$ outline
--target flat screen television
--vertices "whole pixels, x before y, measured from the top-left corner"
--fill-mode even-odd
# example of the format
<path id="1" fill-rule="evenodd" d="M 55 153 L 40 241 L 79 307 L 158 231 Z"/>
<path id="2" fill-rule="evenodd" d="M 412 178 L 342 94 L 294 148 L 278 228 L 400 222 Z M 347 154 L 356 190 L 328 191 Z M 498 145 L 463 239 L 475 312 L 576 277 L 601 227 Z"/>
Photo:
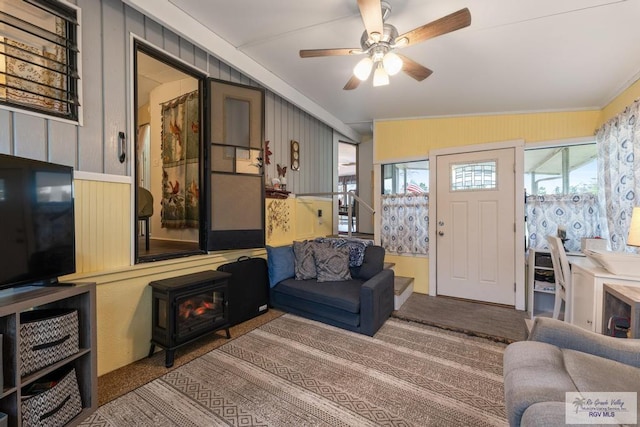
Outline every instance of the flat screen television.
<path id="1" fill-rule="evenodd" d="M 0 240 L 0 289 L 27 284 L 56 284 L 58 277 L 75 272 L 75 238 L 73 176 L 73 168 L 66 166 L 7 155 L 0 154 Z"/>

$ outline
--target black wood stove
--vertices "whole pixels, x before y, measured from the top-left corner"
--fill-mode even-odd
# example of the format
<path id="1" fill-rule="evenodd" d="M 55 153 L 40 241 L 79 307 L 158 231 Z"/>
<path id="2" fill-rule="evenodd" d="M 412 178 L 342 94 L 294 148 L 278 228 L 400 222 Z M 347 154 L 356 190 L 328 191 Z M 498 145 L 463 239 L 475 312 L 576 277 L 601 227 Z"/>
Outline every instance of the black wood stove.
<path id="1" fill-rule="evenodd" d="M 166 350 L 165 361 L 166 368 L 173 366 L 175 349 L 199 338 L 206 334 L 225 329 L 227 338 L 230 338 L 228 315 L 228 280 L 231 274 L 217 271 L 206 271 L 197 273 L 151 282 L 152 292 L 152 336 L 149 357 L 153 355 L 156 345 Z"/>

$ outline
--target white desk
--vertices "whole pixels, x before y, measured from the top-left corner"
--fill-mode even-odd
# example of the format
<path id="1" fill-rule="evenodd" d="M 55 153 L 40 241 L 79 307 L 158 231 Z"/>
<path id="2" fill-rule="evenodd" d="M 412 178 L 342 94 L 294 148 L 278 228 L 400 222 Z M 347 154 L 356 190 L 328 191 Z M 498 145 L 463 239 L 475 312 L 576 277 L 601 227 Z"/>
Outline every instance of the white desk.
<path id="1" fill-rule="evenodd" d="M 568 257 L 571 265 L 571 285 L 568 298 L 571 302 L 570 323 L 594 332 L 602 333 L 603 284 L 618 284 L 622 285 L 640 287 L 640 277 L 615 275 L 595 264 L 585 257 Z"/>

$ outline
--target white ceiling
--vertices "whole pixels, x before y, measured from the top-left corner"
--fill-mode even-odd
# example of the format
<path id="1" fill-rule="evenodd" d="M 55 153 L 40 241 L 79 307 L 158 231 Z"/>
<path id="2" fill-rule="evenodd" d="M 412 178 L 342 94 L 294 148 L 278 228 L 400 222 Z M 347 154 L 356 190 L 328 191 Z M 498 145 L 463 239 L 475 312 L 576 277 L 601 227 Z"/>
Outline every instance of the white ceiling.
<path id="1" fill-rule="evenodd" d="M 363 134 L 370 133 L 373 119 L 543 111 L 575 110 L 601 108 L 640 76 L 640 0 L 388 0 L 393 11 L 387 21 L 403 33 L 465 7 L 471 11 L 472 22 L 469 27 L 402 49 L 402 53 L 435 72 L 421 83 L 402 73 L 391 78 L 391 85 L 373 88 L 370 80 L 351 91 L 342 90 L 360 56 L 342 56 L 301 59 L 298 53 L 300 49 L 333 48 L 357 48 L 364 28 L 356 0 L 236 0 L 232 1 L 172 0 L 124 0 L 152 16 L 180 9 L 198 26 L 205 26 L 219 37 L 220 52 L 227 52 L 240 59 L 237 66 L 241 71 L 244 56 L 261 66 L 266 77 L 252 76 L 258 81 L 268 80 L 271 74 L 280 79 L 334 117 Z M 170 25 L 172 20 L 165 18 L 164 23 Z M 189 22 L 175 18 L 175 22 Z"/>

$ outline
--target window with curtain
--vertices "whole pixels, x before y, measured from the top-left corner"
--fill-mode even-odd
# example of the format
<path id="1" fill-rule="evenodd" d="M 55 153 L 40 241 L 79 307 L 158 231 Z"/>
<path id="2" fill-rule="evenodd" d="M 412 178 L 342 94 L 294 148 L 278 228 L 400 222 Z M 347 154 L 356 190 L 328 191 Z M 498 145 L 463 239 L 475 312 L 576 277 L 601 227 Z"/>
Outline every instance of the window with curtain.
<path id="1" fill-rule="evenodd" d="M 381 244 L 387 252 L 395 254 L 415 254 L 428 255 L 429 249 L 428 225 L 429 221 L 428 213 L 429 203 L 429 164 L 427 159 L 423 161 L 396 163 L 382 165 L 382 183 Z"/>
<path id="2" fill-rule="evenodd" d="M 526 223 L 527 229 L 528 247 L 538 249 L 547 248 L 546 236 L 557 234 L 559 228 L 566 230 L 566 238 L 565 247 L 571 251 L 578 251 L 581 246 L 581 239 L 585 237 L 598 237 L 602 236 L 598 196 L 597 171 L 597 148 L 595 143 L 579 144 L 525 150 Z"/>
<path id="3" fill-rule="evenodd" d="M 78 97 L 78 85 L 79 77 L 77 69 L 79 51 L 77 47 L 78 27 L 76 10 L 54 0 L 0 0 L 0 103 L 6 105 L 39 112 L 72 120 L 77 120 L 80 104 Z"/>

